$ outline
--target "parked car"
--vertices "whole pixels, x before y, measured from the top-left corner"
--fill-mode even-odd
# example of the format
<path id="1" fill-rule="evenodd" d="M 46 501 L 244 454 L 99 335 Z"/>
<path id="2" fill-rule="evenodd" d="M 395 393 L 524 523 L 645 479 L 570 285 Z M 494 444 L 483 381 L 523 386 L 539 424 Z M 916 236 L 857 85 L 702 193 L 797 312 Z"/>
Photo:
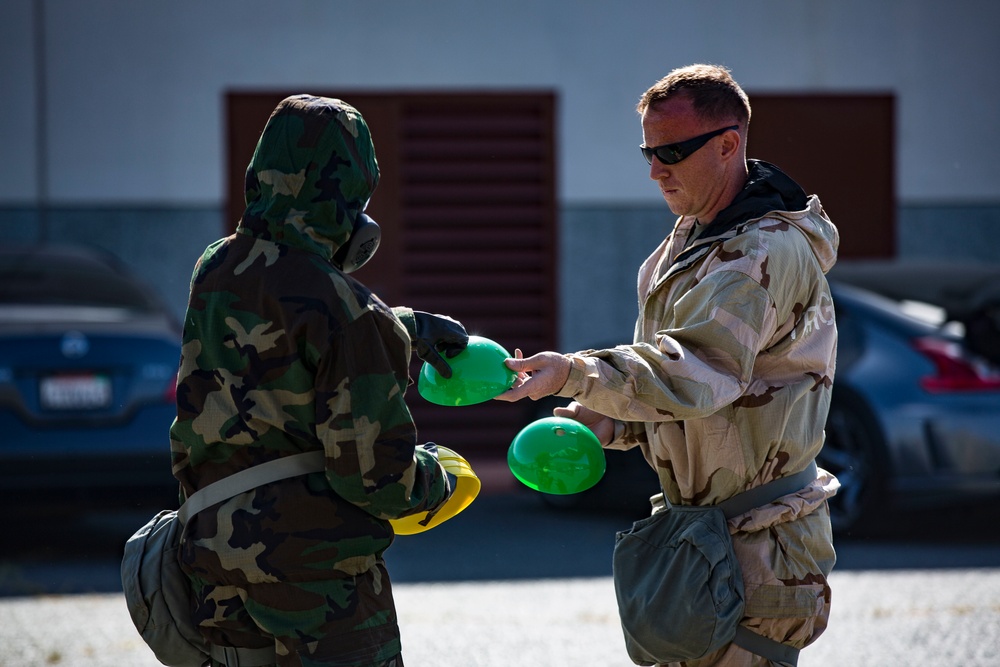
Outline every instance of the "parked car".
<path id="1" fill-rule="evenodd" d="M 820 465 L 837 475 L 843 487 L 830 503 L 832 520 L 838 533 L 874 526 L 887 507 L 912 507 L 921 503 L 981 499 L 1000 502 L 1000 369 L 968 348 L 962 323 L 950 319 L 945 308 L 907 298 L 898 300 L 834 280 L 831 284 L 839 332 L 837 371 Z M 645 497 L 657 492 L 658 481 L 637 450 L 608 453 L 608 470 L 598 486 L 575 496 L 545 496 L 546 503 L 560 507 L 625 508 L 634 513 L 649 511 Z M 555 401 L 539 402 L 539 416 L 550 413 Z"/>
<path id="2" fill-rule="evenodd" d="M 84 505 L 101 500 L 124 505 L 152 496 L 176 499 L 176 485 L 170 473 L 168 430 L 175 413 L 175 387 L 180 348 L 180 327 L 154 293 L 125 270 L 117 260 L 100 252 L 79 247 L 38 246 L 0 249 L 0 492 L 5 496 L 4 513 L 40 500 L 69 499 Z"/>
<path id="3" fill-rule="evenodd" d="M 866 519 L 875 519 L 883 505 L 914 506 L 922 502 L 946 502 L 984 497 L 995 503 L 1000 493 L 1000 369 L 968 347 L 963 324 L 950 319 L 943 308 L 910 299 L 898 300 L 831 280 L 839 333 L 838 365 L 821 464 L 839 477 L 843 487 L 830 506 L 836 528 L 862 527 Z"/>
<path id="4" fill-rule="evenodd" d="M 1000 265 L 971 261 L 937 260 L 845 260 L 837 263 L 829 274 L 832 280 L 870 290 L 904 304 L 914 302 L 930 304 L 942 309 L 945 321 L 961 323 L 964 332 L 965 344 L 972 352 L 1000 365 Z"/>

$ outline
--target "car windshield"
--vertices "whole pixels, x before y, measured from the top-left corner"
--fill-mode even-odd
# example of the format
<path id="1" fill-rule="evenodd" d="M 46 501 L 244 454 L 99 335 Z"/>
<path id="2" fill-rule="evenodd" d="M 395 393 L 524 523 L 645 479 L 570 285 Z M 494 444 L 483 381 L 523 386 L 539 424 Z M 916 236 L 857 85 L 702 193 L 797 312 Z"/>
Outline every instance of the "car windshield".
<path id="1" fill-rule="evenodd" d="M 23 305 L 105 307 L 144 312 L 155 310 L 155 305 L 140 287 L 104 265 L 66 257 L 47 262 L 36 256 L 0 256 L 0 304 Z"/>

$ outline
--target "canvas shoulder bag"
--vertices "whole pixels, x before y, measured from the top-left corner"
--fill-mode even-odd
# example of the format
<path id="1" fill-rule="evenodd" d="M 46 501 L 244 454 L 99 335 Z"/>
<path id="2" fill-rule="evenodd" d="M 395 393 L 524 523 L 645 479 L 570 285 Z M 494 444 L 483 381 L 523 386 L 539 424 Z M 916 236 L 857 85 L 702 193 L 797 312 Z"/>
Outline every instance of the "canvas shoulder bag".
<path id="1" fill-rule="evenodd" d="M 652 665 L 698 659 L 732 642 L 779 665 L 795 666 L 798 653 L 796 649 L 756 634 L 739 624 L 744 615 L 745 595 L 741 570 L 735 555 L 727 520 L 801 489 L 816 478 L 817 468 L 814 461 L 806 470 L 752 489 L 714 506 L 680 506 L 667 504 L 666 509 L 634 523 L 632 529 L 617 533 L 613 557 L 613 575 L 621 622 L 629 655 L 636 665 Z"/>
<path id="2" fill-rule="evenodd" d="M 176 510 L 165 510 L 158 513 L 126 542 L 121 568 L 121 577 L 127 607 L 136 629 L 161 663 L 170 667 L 202 667 L 212 657 L 227 665 L 246 667 L 259 667 L 275 664 L 274 648 L 252 649 L 216 646 L 206 642 L 191 618 L 192 598 L 191 581 L 179 566 L 178 551 L 184 526 L 189 518 L 201 510 L 262 485 L 282 479 L 324 470 L 326 457 L 322 451 L 313 451 L 279 458 L 247 469 L 218 481 L 194 493 Z"/>

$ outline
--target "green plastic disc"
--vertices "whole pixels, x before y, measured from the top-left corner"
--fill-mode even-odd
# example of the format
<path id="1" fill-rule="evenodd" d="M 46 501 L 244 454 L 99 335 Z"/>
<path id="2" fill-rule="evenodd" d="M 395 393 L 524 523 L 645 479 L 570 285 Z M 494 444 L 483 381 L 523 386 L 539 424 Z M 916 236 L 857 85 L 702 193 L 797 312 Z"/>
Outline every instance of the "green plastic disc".
<path id="1" fill-rule="evenodd" d="M 516 373 L 508 368 L 503 361 L 512 357 L 503 347 L 491 340 L 477 336 L 470 336 L 467 348 L 454 357 L 446 360 L 452 369 L 452 377 L 447 379 L 442 376 L 428 363 L 423 364 L 418 380 L 418 393 L 429 402 L 446 406 L 466 406 L 484 402 L 492 399 L 512 386 L 516 378 Z"/>
<path id="2" fill-rule="evenodd" d="M 548 494 L 565 495 L 578 493 L 592 487 L 603 477 L 606 467 L 605 455 L 598 439 L 590 429 L 575 420 L 558 417 L 549 417 L 534 421 L 522 429 L 514 439 L 508 451 L 508 464 L 511 471 L 518 480 L 530 488 Z"/>

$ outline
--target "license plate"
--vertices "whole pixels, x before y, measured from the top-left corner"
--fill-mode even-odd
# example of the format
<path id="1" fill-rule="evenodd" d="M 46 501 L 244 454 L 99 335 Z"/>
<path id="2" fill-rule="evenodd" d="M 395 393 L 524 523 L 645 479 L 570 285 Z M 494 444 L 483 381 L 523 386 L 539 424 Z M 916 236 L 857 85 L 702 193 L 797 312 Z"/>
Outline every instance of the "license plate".
<path id="1" fill-rule="evenodd" d="M 40 397 L 42 408 L 56 410 L 75 410 L 104 408 L 112 403 L 112 390 L 110 378 L 102 375 L 64 375 L 43 378 L 40 385 Z"/>

